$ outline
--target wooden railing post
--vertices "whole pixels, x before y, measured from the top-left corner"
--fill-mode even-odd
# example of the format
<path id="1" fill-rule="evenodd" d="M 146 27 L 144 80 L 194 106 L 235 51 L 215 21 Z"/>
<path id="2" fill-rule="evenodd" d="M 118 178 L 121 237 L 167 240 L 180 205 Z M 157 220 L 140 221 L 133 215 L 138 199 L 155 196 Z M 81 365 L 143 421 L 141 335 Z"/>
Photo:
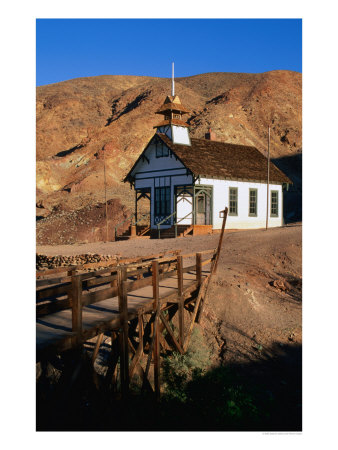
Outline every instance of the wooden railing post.
<path id="1" fill-rule="evenodd" d="M 183 257 L 178 255 L 177 260 L 177 267 L 178 289 L 178 302 L 179 324 L 179 341 L 182 348 L 183 348 L 184 344 L 184 308 L 183 285 Z"/>
<path id="2" fill-rule="evenodd" d="M 121 387 L 122 395 L 124 396 L 128 394 L 129 386 L 129 355 L 128 332 L 128 311 L 127 300 L 126 271 L 123 267 L 118 270 L 118 298 L 120 318 L 121 327 L 120 338 L 120 365 Z"/>
<path id="3" fill-rule="evenodd" d="M 202 282 L 202 253 L 196 253 L 196 280 L 198 284 L 199 288 L 201 286 Z"/>
<path id="4" fill-rule="evenodd" d="M 79 339 L 82 332 L 82 281 L 80 275 L 76 275 L 75 269 L 72 273 L 72 278 L 71 283 L 72 281 L 71 295 L 72 317 L 72 331 L 77 333 Z"/>
<path id="5" fill-rule="evenodd" d="M 161 306 L 159 296 L 159 265 L 158 261 L 152 261 L 152 275 L 153 297 L 154 299 L 153 308 L 155 315 L 155 320 L 153 329 L 154 331 L 154 346 L 153 350 L 154 368 L 154 380 L 155 392 L 157 400 L 161 399 L 160 398 L 160 349 L 159 326 L 159 315 Z"/>
<path id="6" fill-rule="evenodd" d="M 216 254 L 215 260 L 211 270 L 211 273 L 215 273 L 217 270 L 218 262 L 222 245 L 223 238 L 224 234 L 225 227 L 228 213 L 228 207 L 224 207 L 226 208 L 222 211 L 221 211 L 223 214 L 223 219 L 221 232 L 219 241 Z"/>
<path id="7" fill-rule="evenodd" d="M 117 287 L 118 285 L 118 276 L 117 274 L 117 278 L 113 279 L 111 282 L 111 287 Z M 114 276 L 116 272 L 116 270 L 112 270 L 114 271 L 111 271 L 111 275 Z"/>

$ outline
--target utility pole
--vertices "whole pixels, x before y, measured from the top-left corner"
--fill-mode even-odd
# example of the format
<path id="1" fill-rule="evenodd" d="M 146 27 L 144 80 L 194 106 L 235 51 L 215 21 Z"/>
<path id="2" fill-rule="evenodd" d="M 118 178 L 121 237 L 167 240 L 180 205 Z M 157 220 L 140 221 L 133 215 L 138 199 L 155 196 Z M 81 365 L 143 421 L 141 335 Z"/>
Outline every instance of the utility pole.
<path id="1" fill-rule="evenodd" d="M 269 205 L 269 190 L 270 166 L 270 125 L 268 128 L 268 149 L 267 168 L 267 197 L 266 216 L 266 231 L 268 228 L 268 223 Z"/>
<path id="2" fill-rule="evenodd" d="M 107 202 L 107 197 L 106 180 L 106 174 L 105 157 L 105 150 L 103 147 L 103 153 L 104 171 L 104 182 L 105 200 L 105 207 L 106 225 L 106 242 L 108 242 L 108 219 Z"/>

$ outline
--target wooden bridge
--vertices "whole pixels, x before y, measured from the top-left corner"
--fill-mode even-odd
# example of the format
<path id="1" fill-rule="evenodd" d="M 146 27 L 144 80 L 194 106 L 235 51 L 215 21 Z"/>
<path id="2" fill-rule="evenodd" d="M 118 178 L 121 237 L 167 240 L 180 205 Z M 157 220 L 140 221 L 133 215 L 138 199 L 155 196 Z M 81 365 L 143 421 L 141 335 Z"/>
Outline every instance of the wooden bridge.
<path id="1" fill-rule="evenodd" d="M 143 388 L 148 388 L 155 392 L 158 399 L 160 392 L 160 346 L 165 350 L 171 349 L 183 353 L 187 350 L 194 324 L 202 316 L 203 304 L 211 275 L 216 270 L 224 232 L 227 210 L 225 212 L 218 248 L 192 254 L 182 254 L 178 251 L 165 253 L 139 258 L 120 260 L 113 265 L 97 270 L 90 266 L 67 267 L 37 272 L 36 340 L 37 348 L 37 361 L 48 360 L 53 354 L 72 349 L 81 349 L 85 342 L 96 337 L 96 341 L 92 359 L 93 365 L 105 335 L 110 335 L 111 351 L 108 371 L 109 383 L 116 384 L 118 362 L 120 362 L 120 385 L 123 396 L 128 392 L 130 381 L 136 372 L 143 377 Z M 170 322 L 178 314 L 178 336 L 175 335 Z M 185 308 L 191 312 L 189 327 L 185 327 Z M 149 374 L 151 363 L 153 363 L 153 388 L 151 384 Z"/>

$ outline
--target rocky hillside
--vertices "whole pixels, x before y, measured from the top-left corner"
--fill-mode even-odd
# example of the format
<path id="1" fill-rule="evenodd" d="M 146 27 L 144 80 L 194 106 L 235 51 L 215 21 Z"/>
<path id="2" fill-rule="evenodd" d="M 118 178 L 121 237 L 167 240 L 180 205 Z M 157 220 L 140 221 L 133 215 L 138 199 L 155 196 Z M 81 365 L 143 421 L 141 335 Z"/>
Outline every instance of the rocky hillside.
<path id="1" fill-rule="evenodd" d="M 80 78 L 37 88 L 36 108 L 37 130 L 36 138 L 37 146 L 37 217 L 47 217 L 56 210 L 72 211 L 104 201 L 103 166 L 103 154 L 106 161 L 106 171 L 109 199 L 119 198 L 126 207 L 133 206 L 133 197 L 129 187 L 123 184 L 121 180 L 153 134 L 153 127 L 160 117 L 154 114 L 170 91 L 170 79 L 130 76 L 101 76 L 88 78 Z M 191 110 L 191 115 L 188 119 L 193 137 L 202 138 L 210 126 L 221 141 L 253 145 L 264 153 L 266 148 L 268 123 L 272 123 L 271 152 L 273 158 L 290 156 L 301 152 L 302 84 L 301 74 L 288 71 L 274 71 L 260 74 L 210 73 L 176 79 L 176 92 L 180 97 L 183 104 Z"/>

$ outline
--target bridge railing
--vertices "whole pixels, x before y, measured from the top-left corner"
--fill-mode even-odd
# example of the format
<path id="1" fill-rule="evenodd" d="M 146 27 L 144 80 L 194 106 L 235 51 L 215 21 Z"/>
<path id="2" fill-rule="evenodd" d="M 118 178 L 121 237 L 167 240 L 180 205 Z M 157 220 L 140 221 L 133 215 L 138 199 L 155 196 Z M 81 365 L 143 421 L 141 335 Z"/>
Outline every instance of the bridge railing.
<path id="1" fill-rule="evenodd" d="M 43 271 L 45 277 L 52 274 L 50 278 L 37 279 L 36 306 L 36 314 L 38 318 L 66 309 L 72 309 L 72 316 L 73 332 L 82 333 L 82 307 L 110 298 L 119 296 L 119 286 L 124 282 L 126 294 L 146 286 L 153 285 L 152 272 L 152 265 L 155 260 L 159 267 L 159 281 L 169 277 L 177 276 L 181 274 L 196 270 L 196 284 L 201 284 L 202 267 L 214 261 L 216 257 L 215 249 L 202 252 L 180 255 L 180 250 L 137 258 L 121 259 L 115 267 L 108 267 L 98 270 L 80 273 L 84 266 L 75 266 Z M 190 258 L 196 256 L 195 264 L 180 268 L 179 258 Z M 202 262 L 202 255 L 213 253 L 212 257 Z M 168 300 L 174 300 L 178 293 L 174 293 Z M 61 276 L 63 272 L 66 276 Z M 60 275 L 55 278 L 55 274 Z"/>
<path id="2" fill-rule="evenodd" d="M 54 285 L 41 285 L 37 292 L 37 315 L 50 314 L 55 310 L 55 304 L 62 305 L 62 309 L 71 308 L 72 332 L 62 339 L 62 344 L 57 347 L 59 351 L 79 346 L 91 337 L 98 335 L 92 357 L 93 364 L 96 357 L 105 332 L 110 331 L 112 338 L 112 349 L 117 348 L 111 373 L 115 373 L 118 357 L 120 362 L 120 379 L 122 396 L 128 392 L 130 380 L 137 366 L 143 374 L 142 391 L 147 384 L 151 388 L 148 376 L 152 360 L 154 369 L 154 388 L 157 400 L 160 395 L 160 339 L 169 341 L 174 350 L 183 353 L 187 350 L 194 324 L 202 312 L 211 274 L 215 272 L 222 242 L 227 210 L 225 210 L 222 230 L 217 249 L 205 250 L 200 252 L 181 255 L 180 251 L 169 252 L 165 254 L 149 255 L 145 257 L 120 260 L 118 265 L 84 273 L 77 267 L 49 271 L 52 276 L 58 275 L 62 282 Z M 83 326 L 83 307 L 114 297 L 118 297 L 118 313 L 115 318 L 104 322 L 93 323 L 90 330 Z M 146 294 L 146 301 L 133 308 L 128 308 L 128 293 L 146 286 L 152 286 L 152 295 Z M 129 338 L 129 321 L 137 319 L 138 337 L 137 347 L 134 348 Z M 174 278 L 176 283 L 168 282 L 170 290 L 160 296 L 160 280 Z M 184 310 L 188 303 L 192 308 L 192 312 L 190 325 L 186 333 Z M 168 319 L 178 312 L 178 336 L 175 335 Z M 160 335 L 160 321 L 168 333 L 165 337 Z M 148 330 L 146 335 L 143 323 L 145 312 L 149 319 L 146 326 Z M 146 368 L 140 364 L 142 356 L 147 356 Z M 135 354 L 129 364 L 130 350 Z M 207 271 L 203 269 L 206 265 L 210 265 Z M 164 310 L 168 310 L 168 316 L 164 315 Z M 52 293 L 59 298 L 51 298 Z M 193 257 L 194 263 L 189 265 Z M 66 274 L 62 278 L 62 270 Z M 144 351 L 148 342 L 147 352 Z M 189 276 L 183 277 L 186 272 Z"/>

